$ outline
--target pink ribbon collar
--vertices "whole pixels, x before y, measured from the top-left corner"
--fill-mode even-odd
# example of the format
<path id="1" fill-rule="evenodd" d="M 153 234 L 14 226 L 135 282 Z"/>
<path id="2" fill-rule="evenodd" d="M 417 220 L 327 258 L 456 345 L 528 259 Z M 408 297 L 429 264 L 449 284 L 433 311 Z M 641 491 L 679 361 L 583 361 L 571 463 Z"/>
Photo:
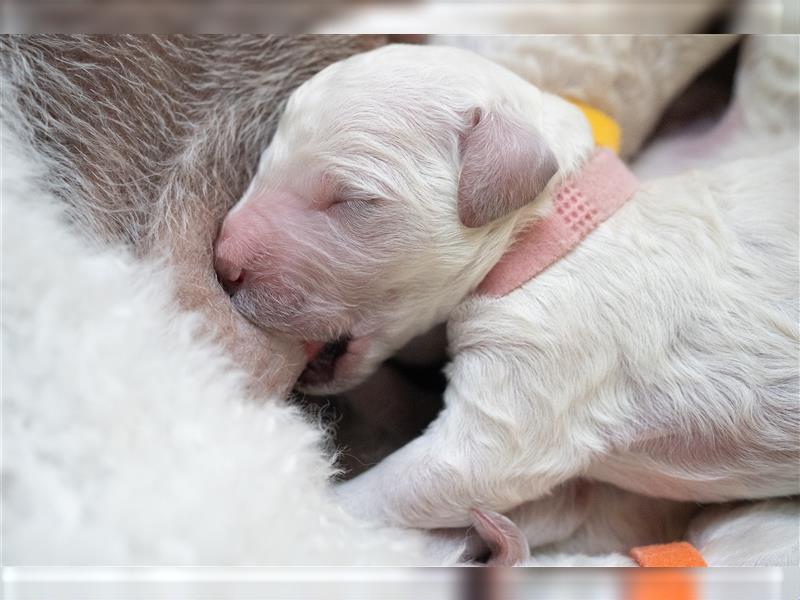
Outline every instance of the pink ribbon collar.
<path id="1" fill-rule="evenodd" d="M 555 190 L 553 211 L 549 216 L 535 220 L 522 231 L 516 240 L 482 281 L 476 290 L 476 294 L 498 297 L 510 293 L 543 271 L 573 249 L 587 236 L 626 202 L 636 190 L 638 181 L 619 157 L 610 150 L 599 147 L 579 172 L 561 183 Z"/>

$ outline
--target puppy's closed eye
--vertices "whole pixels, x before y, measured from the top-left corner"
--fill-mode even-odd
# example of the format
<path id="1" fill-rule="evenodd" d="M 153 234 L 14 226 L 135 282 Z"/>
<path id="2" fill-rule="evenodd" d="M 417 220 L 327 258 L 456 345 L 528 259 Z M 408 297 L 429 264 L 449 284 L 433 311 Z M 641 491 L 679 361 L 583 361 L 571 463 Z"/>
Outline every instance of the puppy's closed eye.
<path id="1" fill-rule="evenodd" d="M 355 216 L 364 215 L 372 212 L 376 209 L 376 205 L 380 200 L 376 198 L 367 198 L 354 195 L 355 196 L 337 197 L 326 207 L 325 211 L 333 215 L 346 216 Z"/>
<path id="2" fill-rule="evenodd" d="M 356 196 L 337 196 L 330 200 L 326 208 L 326 210 L 333 208 L 341 207 L 341 206 L 354 203 L 361 203 L 365 202 L 365 200 Z"/>

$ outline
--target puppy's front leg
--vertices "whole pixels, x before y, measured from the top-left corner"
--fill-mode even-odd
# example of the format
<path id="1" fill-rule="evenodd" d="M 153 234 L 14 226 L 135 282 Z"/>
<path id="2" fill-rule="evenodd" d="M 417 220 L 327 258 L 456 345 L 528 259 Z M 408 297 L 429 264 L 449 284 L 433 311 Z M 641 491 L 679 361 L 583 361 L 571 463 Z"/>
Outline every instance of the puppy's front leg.
<path id="1" fill-rule="evenodd" d="M 363 518 L 405 526 L 427 528 L 468 526 L 471 522 L 470 509 L 478 508 L 501 512 L 548 493 L 553 487 L 573 477 L 585 463 L 566 435 L 558 435 L 556 424 L 549 420 L 536 423 L 535 399 L 504 398 L 495 382 L 476 382 L 474 376 L 464 391 L 455 376 L 445 394 L 445 409 L 422 435 L 388 457 L 370 470 L 336 488 L 339 498 L 350 512 Z"/>

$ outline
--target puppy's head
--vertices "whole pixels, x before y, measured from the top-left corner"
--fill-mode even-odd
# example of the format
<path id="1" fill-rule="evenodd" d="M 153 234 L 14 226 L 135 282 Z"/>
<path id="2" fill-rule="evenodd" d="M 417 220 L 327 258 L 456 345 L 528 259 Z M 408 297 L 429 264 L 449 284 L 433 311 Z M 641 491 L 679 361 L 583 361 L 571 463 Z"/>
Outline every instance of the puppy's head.
<path id="1" fill-rule="evenodd" d="M 592 145 L 587 125 L 573 106 L 540 91 L 499 66 L 464 50 L 410 46 L 391 46 L 336 63 L 311 79 L 291 96 L 271 144 L 263 154 L 257 174 L 246 193 L 224 222 L 215 247 L 217 271 L 239 310 L 256 324 L 293 333 L 308 341 L 309 364 L 300 382 L 310 392 L 336 392 L 362 380 L 383 360 L 411 338 L 441 321 L 472 290 L 505 251 L 522 213 L 537 210 L 534 199 L 578 163 Z"/>

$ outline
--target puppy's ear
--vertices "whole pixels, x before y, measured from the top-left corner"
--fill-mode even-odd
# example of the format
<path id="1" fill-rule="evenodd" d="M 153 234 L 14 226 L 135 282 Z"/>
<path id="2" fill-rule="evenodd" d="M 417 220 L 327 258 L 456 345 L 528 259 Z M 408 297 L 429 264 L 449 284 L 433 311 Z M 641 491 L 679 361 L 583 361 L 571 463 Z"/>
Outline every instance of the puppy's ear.
<path id="1" fill-rule="evenodd" d="M 461 140 L 461 166 L 458 189 L 458 214 L 461 221 L 466 227 L 480 227 L 502 217 L 534 200 L 558 170 L 557 159 L 540 134 L 532 127 L 501 110 L 484 111 L 480 109 L 474 109 L 471 114 L 471 121 Z"/>

